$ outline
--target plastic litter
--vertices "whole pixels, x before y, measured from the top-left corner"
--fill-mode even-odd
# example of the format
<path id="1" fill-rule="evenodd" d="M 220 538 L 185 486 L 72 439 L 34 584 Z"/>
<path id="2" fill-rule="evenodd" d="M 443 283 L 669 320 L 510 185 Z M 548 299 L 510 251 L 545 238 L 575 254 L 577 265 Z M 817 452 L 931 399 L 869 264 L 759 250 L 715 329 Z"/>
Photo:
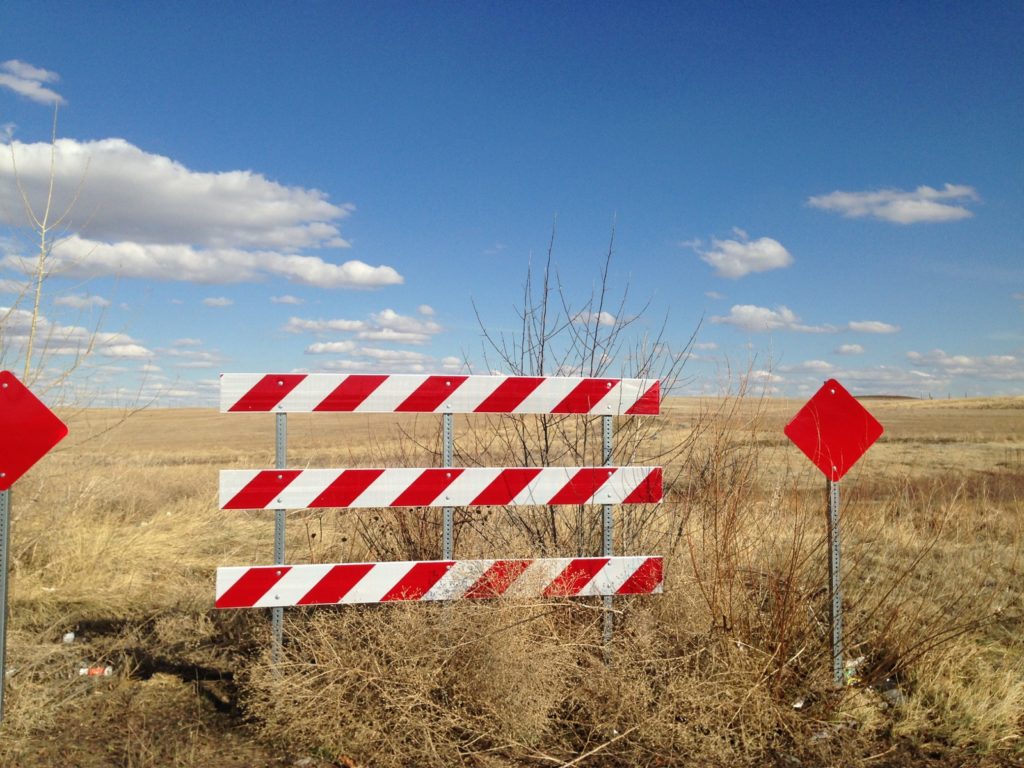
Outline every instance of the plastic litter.
<path id="1" fill-rule="evenodd" d="M 86 666 L 84 665 L 79 667 L 78 674 L 81 677 L 110 677 L 113 673 L 113 667 L 109 665 L 103 666 Z"/>

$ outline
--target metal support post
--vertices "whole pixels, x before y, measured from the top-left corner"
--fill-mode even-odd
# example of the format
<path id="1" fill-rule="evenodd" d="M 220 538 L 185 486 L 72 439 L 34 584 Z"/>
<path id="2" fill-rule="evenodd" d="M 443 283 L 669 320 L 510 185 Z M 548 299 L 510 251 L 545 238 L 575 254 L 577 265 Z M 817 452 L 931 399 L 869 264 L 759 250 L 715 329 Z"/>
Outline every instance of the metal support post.
<path id="1" fill-rule="evenodd" d="M 4 709 L 4 690 L 6 682 L 6 628 L 8 597 L 9 537 L 10 533 L 10 490 L 0 491 L 0 723 L 3 719 Z"/>
<path id="2" fill-rule="evenodd" d="M 275 444 L 276 453 L 275 468 L 280 469 L 286 469 L 287 427 L 287 413 L 276 413 Z M 283 644 L 283 608 L 276 607 L 271 609 L 272 639 L 272 662 L 276 665 L 280 660 Z M 276 509 L 275 514 L 274 543 L 274 563 L 280 565 L 285 563 L 285 526 L 286 518 L 284 509 Z"/>
<path id="3" fill-rule="evenodd" d="M 834 681 L 837 686 L 843 685 L 844 681 L 842 614 L 840 559 L 840 515 L 839 482 L 828 480 L 829 527 L 828 532 L 830 554 L 829 567 L 831 613 L 830 617 L 832 634 L 831 641 L 832 661 Z"/>
<path id="4" fill-rule="evenodd" d="M 611 557 L 613 553 L 613 522 L 612 505 L 607 504 L 602 507 L 602 554 L 606 557 Z M 605 414 L 602 418 L 602 432 L 603 466 L 611 466 L 613 449 L 613 417 Z M 612 641 L 614 618 L 612 611 L 612 596 L 608 595 L 603 598 L 604 607 L 603 640 L 606 647 Z"/>
<path id="5" fill-rule="evenodd" d="M 442 559 L 447 560 L 453 559 L 453 507 L 443 507 L 442 555 Z M 443 413 L 443 467 L 452 467 L 454 442 L 453 431 L 453 413 Z"/>

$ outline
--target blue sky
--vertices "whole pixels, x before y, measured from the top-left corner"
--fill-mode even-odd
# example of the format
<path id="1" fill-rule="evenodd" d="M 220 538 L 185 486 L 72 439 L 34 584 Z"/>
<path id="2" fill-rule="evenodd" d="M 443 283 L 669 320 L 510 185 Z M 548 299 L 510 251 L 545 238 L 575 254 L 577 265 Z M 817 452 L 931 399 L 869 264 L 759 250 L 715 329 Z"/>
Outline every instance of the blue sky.
<path id="1" fill-rule="evenodd" d="M 804 397 L 833 376 L 857 394 L 953 395 L 1024 394 L 1024 138 L 1024 84 L 1020 53 L 1024 8 L 1020 3 L 737 4 L 697 3 L 45 3 L 8 0 L 0 17 L 0 122 L 34 209 L 44 207 L 53 105 L 59 104 L 56 211 L 79 195 L 52 255 L 43 308 L 51 369 L 60 370 L 92 338 L 93 352 L 74 380 L 109 399 L 141 393 L 166 405 L 214 403 L 219 371 L 300 370 L 426 372 L 490 369 L 472 303 L 491 332 L 514 334 L 527 264 L 542 262 L 555 226 L 553 262 L 573 315 L 581 322 L 615 227 L 611 293 L 630 292 L 619 319 L 644 311 L 627 335 L 656 334 L 667 316 L 665 342 L 678 351 L 700 326 L 680 393 L 718 393 L 731 372 L 747 371 L 770 393 Z M 22 291 L 32 242 L 6 146 L 0 156 L 0 305 L 6 308 L 4 365 L 15 368 L 32 299 Z"/>

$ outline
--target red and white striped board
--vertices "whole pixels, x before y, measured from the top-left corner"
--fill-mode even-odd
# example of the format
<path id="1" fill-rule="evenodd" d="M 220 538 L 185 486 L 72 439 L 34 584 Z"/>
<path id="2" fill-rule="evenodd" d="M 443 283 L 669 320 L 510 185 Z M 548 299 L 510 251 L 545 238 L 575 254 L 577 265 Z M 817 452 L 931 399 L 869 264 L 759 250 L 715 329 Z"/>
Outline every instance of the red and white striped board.
<path id="1" fill-rule="evenodd" d="M 263 374 L 221 373 L 221 412 L 249 412 L 472 413 L 640 415 L 658 414 L 660 410 L 660 384 L 659 380 L 637 379 L 469 375 Z"/>
<path id="2" fill-rule="evenodd" d="M 616 557 L 397 562 L 227 567 L 218 568 L 216 574 L 216 607 L 222 609 L 377 603 L 396 601 L 430 601 L 503 597 L 516 598 L 548 598 L 662 593 L 663 562 L 661 557 Z"/>
<path id="3" fill-rule="evenodd" d="M 407 468 L 220 470 L 220 508 L 225 509 L 294 509 L 317 508 L 446 507 L 523 505 L 640 504 L 661 502 L 663 496 L 662 469 L 658 467 L 617 467 L 477 468 Z"/>

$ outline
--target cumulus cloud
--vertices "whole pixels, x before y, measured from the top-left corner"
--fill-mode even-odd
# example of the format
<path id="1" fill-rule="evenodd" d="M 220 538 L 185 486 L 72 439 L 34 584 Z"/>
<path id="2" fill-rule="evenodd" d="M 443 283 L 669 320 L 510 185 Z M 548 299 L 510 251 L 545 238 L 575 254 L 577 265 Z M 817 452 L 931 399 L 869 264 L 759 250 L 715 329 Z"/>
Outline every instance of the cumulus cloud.
<path id="1" fill-rule="evenodd" d="M 310 319 L 291 317 L 282 329 L 287 332 L 323 334 L 335 332 L 354 333 L 356 339 L 364 341 L 413 344 L 418 345 L 426 344 L 432 337 L 442 331 L 442 327 L 428 316 L 418 317 L 403 315 L 388 308 L 370 315 L 367 320 L 337 319 Z"/>
<path id="2" fill-rule="evenodd" d="M 935 349 L 927 353 L 908 352 L 907 357 L 912 365 L 942 375 L 981 378 L 1000 381 L 1024 381 L 1024 360 L 1014 355 L 999 355 L 977 356 L 958 354 L 949 354 L 941 349 Z"/>
<path id="3" fill-rule="evenodd" d="M 788 307 L 779 305 L 775 309 L 753 305 L 734 305 L 727 316 L 712 316 L 711 322 L 717 324 L 733 325 L 749 332 L 766 332 L 784 330 L 806 333 L 837 333 L 843 331 L 851 331 L 863 333 L 884 334 L 896 333 L 900 330 L 899 326 L 877 321 L 853 321 L 843 326 L 827 324 L 821 325 L 807 325 Z"/>
<path id="4" fill-rule="evenodd" d="M 598 313 L 587 311 L 583 311 L 576 314 L 573 318 L 573 323 L 583 325 L 613 326 L 616 321 L 616 317 L 610 313 L 605 311 Z"/>
<path id="5" fill-rule="evenodd" d="M 291 316 L 283 328 L 286 333 L 314 333 L 339 332 L 352 332 L 364 329 L 366 325 L 365 321 L 342 319 L 307 319 Z"/>
<path id="6" fill-rule="evenodd" d="M 43 84 L 46 83 L 53 84 L 60 80 L 56 73 L 16 60 L 8 60 L 0 63 L 0 87 L 5 88 L 36 102 L 45 105 L 64 104 L 65 100 L 57 93 Z"/>
<path id="7" fill-rule="evenodd" d="M 841 355 L 856 355 L 863 354 L 865 350 L 863 346 L 859 344 L 843 344 L 835 349 L 835 353 Z"/>
<path id="8" fill-rule="evenodd" d="M 112 359 L 151 359 L 155 354 L 139 342 L 126 334 L 118 332 L 101 332 L 74 325 L 66 325 L 52 321 L 41 314 L 37 319 L 35 345 L 43 356 L 81 356 L 96 355 Z M 32 320 L 32 311 L 0 306 L 0 318 L 3 318 L 5 347 L 9 350 L 23 349 L 27 346 Z"/>
<path id="9" fill-rule="evenodd" d="M 946 184 L 940 189 L 922 185 L 911 191 L 888 189 L 855 192 L 837 191 L 824 195 L 810 197 L 807 202 L 811 207 L 838 213 L 847 218 L 874 218 L 900 224 L 953 221 L 972 217 L 973 213 L 962 204 L 966 202 L 979 200 L 979 196 L 973 186 Z"/>
<path id="10" fill-rule="evenodd" d="M 294 305 L 300 305 L 304 303 L 303 299 L 291 295 L 272 296 L 270 299 L 271 303 L 277 304 Z"/>
<path id="11" fill-rule="evenodd" d="M 785 330 L 809 333 L 829 333 L 838 330 L 833 326 L 816 326 L 803 324 L 794 312 L 785 306 L 779 306 L 774 309 L 752 305 L 733 305 L 728 316 L 712 316 L 711 321 L 716 324 L 723 324 L 732 325 L 750 332 L 767 332 L 779 330 Z"/>
<path id="12" fill-rule="evenodd" d="M 322 354 L 340 354 L 349 353 L 357 349 L 357 344 L 352 341 L 338 341 L 334 342 L 319 342 L 311 344 L 306 348 L 305 353 L 317 355 Z"/>
<path id="13" fill-rule="evenodd" d="M 80 310 L 95 308 L 104 308 L 110 306 L 110 301 L 102 297 L 93 295 L 81 294 L 59 296 L 54 299 L 54 304 Z"/>
<path id="14" fill-rule="evenodd" d="M 833 372 L 836 368 L 832 364 L 820 359 L 812 359 L 793 365 L 780 367 L 780 371 L 787 373 L 803 373 L 826 374 Z"/>
<path id="15" fill-rule="evenodd" d="M 223 363 L 225 358 L 218 352 L 201 349 L 201 342 L 193 339 L 180 339 L 172 344 L 171 348 L 160 350 L 161 354 L 169 358 L 175 367 L 183 369 L 208 369 Z"/>
<path id="16" fill-rule="evenodd" d="M 435 309 L 429 305 L 423 304 L 418 307 L 417 311 L 422 315 L 428 317 L 432 317 L 436 315 Z"/>
<path id="17" fill-rule="evenodd" d="M 369 288 L 402 283 L 402 277 L 389 266 L 372 267 L 360 261 L 348 261 L 341 264 L 333 264 L 314 256 L 234 249 L 198 249 L 186 244 L 145 245 L 133 242 L 107 243 L 89 240 L 76 235 L 62 240 L 51 256 L 54 274 L 83 278 L 107 275 L 164 280 L 181 280 L 209 284 L 219 284 L 260 281 L 270 277 L 278 277 L 300 284 L 324 288 Z M 24 271 L 30 267 L 30 259 L 11 255 L 2 260 L 4 265 Z"/>
<path id="18" fill-rule="evenodd" d="M 788 267 L 793 263 L 793 258 L 786 248 L 769 236 L 750 241 L 742 230 L 734 230 L 741 239 L 735 240 L 720 240 L 714 237 L 711 242 L 711 249 L 706 251 L 697 250 L 701 259 L 715 268 L 717 276 L 733 279 L 737 279 L 751 273 L 761 272 Z"/>
<path id="19" fill-rule="evenodd" d="M 231 299 L 226 297 L 210 297 L 202 299 L 202 302 L 205 306 L 217 308 L 232 306 L 235 302 Z"/>
<path id="20" fill-rule="evenodd" d="M 403 283 L 402 277 L 393 267 L 369 265 L 355 259 L 338 264 L 319 256 L 303 254 L 301 250 L 349 247 L 338 226 L 355 208 L 349 204 L 334 204 L 319 190 L 283 185 L 252 171 L 201 172 L 193 170 L 166 157 L 146 152 L 124 140 L 115 138 L 93 141 L 57 140 L 54 210 L 65 211 L 78 193 L 72 212 L 84 222 L 78 235 L 67 239 L 54 253 L 55 265 L 74 276 L 112 275 L 212 283 L 248 282 L 269 278 L 283 278 L 301 284 L 327 288 L 370 288 Z M 50 144 L 13 142 L 21 185 L 34 208 L 42 210 L 50 184 Z M 0 224 L 21 225 L 22 206 L 16 185 L 0 185 Z M 9 152 L 0 154 L 0 175 L 12 174 Z M 7 255 L 7 266 L 20 262 L 15 255 Z"/>
<path id="21" fill-rule="evenodd" d="M 879 321 L 853 321 L 848 324 L 848 329 L 855 332 L 877 334 L 891 334 L 899 332 L 900 328 L 899 326 Z"/>

